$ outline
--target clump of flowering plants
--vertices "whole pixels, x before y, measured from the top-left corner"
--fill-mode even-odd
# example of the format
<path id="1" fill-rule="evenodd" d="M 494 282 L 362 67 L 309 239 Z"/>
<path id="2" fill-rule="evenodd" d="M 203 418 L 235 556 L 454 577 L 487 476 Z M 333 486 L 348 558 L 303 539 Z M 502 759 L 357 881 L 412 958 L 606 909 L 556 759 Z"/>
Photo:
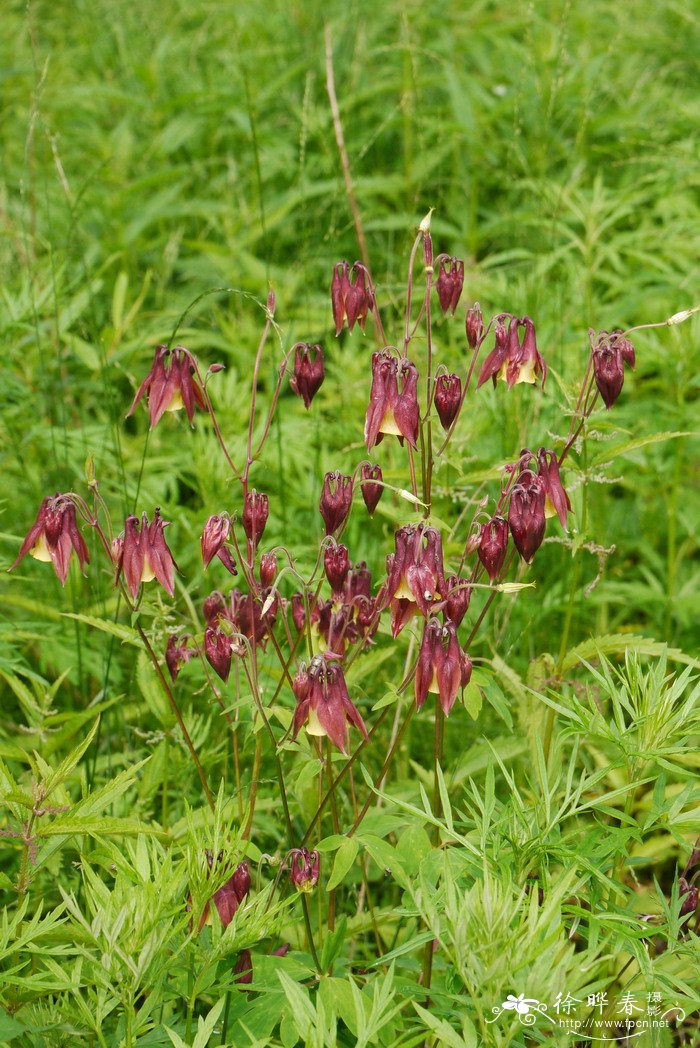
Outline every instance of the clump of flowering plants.
<path id="1" fill-rule="evenodd" d="M 148 412 L 149 427 L 164 426 L 166 414 L 183 410 L 190 424 L 211 426 L 232 484 L 226 505 L 205 507 L 197 540 L 206 586 L 195 603 L 178 600 L 182 531 L 153 505 L 140 505 L 121 522 L 114 521 L 93 475 L 85 495 L 69 491 L 45 498 L 12 567 L 27 554 L 51 564 L 64 584 L 73 558 L 93 571 L 83 531 L 95 532 L 107 568 L 160 685 L 212 812 L 220 789 L 238 796 L 241 855 L 190 921 L 192 935 L 203 934 L 217 915 L 225 933 L 240 920 L 265 878 L 267 887 L 300 908 L 307 948 L 318 973 L 332 969 L 333 956 L 322 951 L 324 928 L 334 931 L 339 916 L 336 889 L 363 846 L 381 863 L 381 846 L 361 832 L 372 802 L 390 776 L 411 719 L 431 735 L 434 790 L 430 816 L 437 827 L 447 799 L 442 769 L 446 731 L 467 735 L 480 698 L 478 636 L 489 629 L 492 606 L 500 600 L 532 599 L 539 551 L 549 536 L 560 539 L 576 526 L 576 509 L 566 483 L 570 456 L 581 454 L 588 420 L 596 410 L 613 408 L 623 388 L 625 369 L 635 365 L 634 330 L 591 332 L 565 437 L 535 431 L 503 461 L 482 463 L 488 480 L 449 518 L 434 485 L 460 427 L 484 397 L 498 398 L 498 412 L 508 414 L 513 398 L 553 396 L 547 345 L 540 340 L 536 319 L 501 307 L 490 316 L 471 300 L 463 260 L 434 252 L 429 216 L 420 224 L 410 252 L 403 318 L 393 328 L 368 264 L 340 260 L 331 265 L 326 343 L 297 342 L 280 357 L 269 403 L 259 408 L 262 357 L 276 323 L 275 294 L 268 294 L 263 330 L 250 377 L 251 393 L 242 457 L 231 453 L 209 384 L 221 365 L 203 367 L 189 348 L 160 344 L 127 413 Z M 259 463 L 287 386 L 312 417 L 318 390 L 336 379 L 325 372 L 344 330 L 366 362 L 366 416 L 344 420 L 357 461 L 318 472 L 314 503 L 315 533 L 303 550 L 270 541 L 270 523 L 283 512 Z M 235 781 L 214 782 L 182 709 L 197 662 L 233 754 Z M 288 840 L 274 855 L 263 852 L 259 787 L 263 768 L 270 768 Z M 436 346 L 434 314 L 439 310 L 441 323 L 458 325 L 463 342 L 460 366 L 450 370 Z M 348 523 L 360 517 L 368 529 L 373 516 L 371 568 L 353 549 Z M 148 630 L 139 614 L 155 590 L 168 609 L 166 630 Z M 233 970 L 238 989 L 255 988 L 255 960 L 243 941 Z M 206 885 L 224 868 L 217 852 L 201 848 Z M 435 944 L 431 940 L 422 960 L 422 984 L 429 988 Z M 360 690 L 357 669 L 365 661 L 374 667 Z M 301 761 L 304 784 L 313 786 L 313 802 L 297 788 Z M 393 710 L 388 744 L 380 728 Z M 245 854 L 259 857 L 253 878 Z M 324 855 L 336 854 L 329 871 Z M 665 323 L 680 323 L 692 310 Z"/>

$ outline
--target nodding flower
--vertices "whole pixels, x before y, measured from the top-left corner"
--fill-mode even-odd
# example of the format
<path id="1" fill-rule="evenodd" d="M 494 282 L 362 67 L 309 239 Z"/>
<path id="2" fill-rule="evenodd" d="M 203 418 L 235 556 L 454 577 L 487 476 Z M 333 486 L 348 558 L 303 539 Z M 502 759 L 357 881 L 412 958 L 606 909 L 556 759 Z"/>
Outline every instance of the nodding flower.
<path id="1" fill-rule="evenodd" d="M 259 570 L 260 580 L 263 587 L 267 588 L 271 587 L 277 575 L 278 566 L 277 562 L 277 558 L 274 552 L 268 552 L 261 555 L 260 559 Z"/>
<path id="2" fill-rule="evenodd" d="M 398 622 L 402 619 L 406 609 L 396 606 L 397 602 L 404 601 L 414 604 L 420 613 L 427 616 L 433 603 L 447 595 L 447 588 L 444 575 L 443 556 L 440 533 L 431 526 L 422 523 L 417 525 L 405 525 L 395 532 L 395 552 L 388 564 L 388 575 L 380 594 L 380 604 L 382 608 L 392 604 L 392 620 L 396 614 Z M 399 631 L 405 623 L 405 619 L 400 623 Z"/>
<path id="3" fill-rule="evenodd" d="M 176 566 L 165 539 L 164 528 L 169 526 L 169 522 L 163 521 L 160 515 L 160 510 L 156 508 L 152 522 L 148 521 L 147 516 L 144 512 L 140 523 L 138 517 L 130 514 L 125 521 L 124 532 L 115 542 L 117 564 L 116 577 L 117 583 L 122 574 L 132 598 L 135 602 L 141 584 L 157 579 L 170 596 L 174 596 L 174 575 Z"/>
<path id="4" fill-rule="evenodd" d="M 634 370 L 635 364 L 635 351 L 632 343 L 619 332 L 602 331 L 597 335 L 592 351 L 593 367 L 595 382 L 607 409 L 614 405 L 620 394 L 624 381 L 624 363 Z"/>
<path id="5" fill-rule="evenodd" d="M 165 412 L 173 412 L 184 408 L 190 423 L 192 423 L 196 406 L 207 411 L 205 399 L 197 378 L 194 359 L 189 350 L 182 346 L 177 346 L 171 351 L 167 345 L 158 345 L 155 350 L 154 360 L 150 370 L 139 388 L 126 416 L 132 415 L 141 398 L 146 394 L 150 421 L 150 428 L 153 429 Z"/>
<path id="6" fill-rule="evenodd" d="M 458 643 L 455 624 L 448 622 L 442 625 L 436 620 L 432 619 L 426 623 L 417 663 L 415 678 L 415 693 L 417 709 L 421 709 L 429 693 L 437 694 L 444 712 L 448 716 L 454 704 L 458 691 L 463 684 L 463 653 Z"/>
<path id="7" fill-rule="evenodd" d="M 327 737 L 343 754 L 347 754 L 348 736 L 348 722 L 354 724 L 366 739 L 368 734 L 361 716 L 350 699 L 342 669 L 338 662 L 316 655 L 306 667 L 302 666 L 293 681 L 293 688 L 297 703 L 293 721 L 293 740 L 304 724 L 309 735 L 320 737 Z"/>
<path id="8" fill-rule="evenodd" d="M 65 585 L 72 553 L 76 553 L 81 569 L 90 561 L 88 549 L 77 525 L 75 506 L 70 496 L 58 493 L 53 497 L 48 497 L 43 500 L 34 523 L 23 541 L 18 554 L 9 570 L 14 569 L 27 554 L 39 561 L 51 563 L 62 585 Z"/>
<path id="9" fill-rule="evenodd" d="M 189 635 L 178 636 L 172 633 L 168 639 L 166 648 L 165 657 L 166 664 L 172 681 L 174 684 L 182 666 L 188 662 L 193 656 L 197 655 L 197 651 L 196 647 L 188 646 L 187 642 L 190 638 Z"/>
<path id="10" fill-rule="evenodd" d="M 545 486 L 545 518 L 557 516 L 563 528 L 567 528 L 567 516 L 571 509 L 570 500 L 562 484 L 557 456 L 553 451 L 540 447 L 537 455 L 538 467 L 538 473 Z"/>
<path id="11" fill-rule="evenodd" d="M 215 555 L 233 576 L 237 574 L 235 559 L 226 545 L 231 526 L 230 519 L 227 514 L 210 516 L 206 523 L 201 536 L 201 550 L 203 564 L 205 571 Z"/>
<path id="12" fill-rule="evenodd" d="M 487 572 L 491 583 L 497 577 L 503 565 L 507 549 L 509 532 L 508 523 L 503 517 L 496 515 L 487 522 L 481 525 L 479 535 L 478 556 L 481 563 Z"/>
<path id="13" fill-rule="evenodd" d="M 252 490 L 245 493 L 242 521 L 245 534 L 254 549 L 256 549 L 265 529 L 269 514 L 269 506 L 268 495 Z"/>
<path id="14" fill-rule="evenodd" d="M 465 319 L 465 328 L 467 341 L 470 348 L 475 350 L 481 339 L 484 331 L 482 312 L 478 302 L 471 307 L 467 309 Z"/>
<path id="15" fill-rule="evenodd" d="M 465 616 L 469 606 L 472 590 L 467 580 L 457 575 L 451 575 L 446 580 L 446 590 L 444 610 L 445 619 L 451 623 L 458 628 Z"/>
<path id="16" fill-rule="evenodd" d="M 320 872 L 320 856 L 317 850 L 309 852 L 305 847 L 293 849 L 288 856 L 291 883 L 299 890 L 306 893 L 311 892 L 319 880 Z"/>
<path id="17" fill-rule="evenodd" d="M 340 334 L 345 322 L 347 322 L 348 330 L 352 331 L 355 323 L 359 323 L 363 332 L 367 314 L 374 308 L 374 295 L 370 275 L 365 266 L 358 261 L 351 268 L 347 260 L 334 265 L 331 287 L 331 301 L 334 321 L 336 326 L 336 336 Z"/>
<path id="18" fill-rule="evenodd" d="M 353 492 L 353 482 L 350 476 L 342 474 L 338 471 L 325 473 L 319 508 L 325 524 L 326 535 L 330 535 L 340 529 L 347 519 L 351 509 Z"/>
<path id="19" fill-rule="evenodd" d="M 420 416 L 417 395 L 418 372 L 414 364 L 406 358 L 398 359 L 387 349 L 372 354 L 372 382 L 365 424 L 365 440 L 368 450 L 380 443 L 385 435 L 396 435 L 402 444 L 405 438 L 414 449 L 417 443 Z M 402 388 L 399 393 L 399 380 Z"/>
<path id="20" fill-rule="evenodd" d="M 443 255 L 439 257 L 440 268 L 436 283 L 438 297 L 443 314 L 449 313 L 454 314 L 462 292 L 464 281 L 464 262 L 456 258 Z"/>
<path id="21" fill-rule="evenodd" d="M 294 357 L 293 376 L 290 381 L 290 385 L 294 393 L 301 397 L 307 410 L 323 382 L 325 375 L 323 350 L 320 345 L 312 345 L 305 343 L 298 343 L 295 347 Z"/>
<path id="22" fill-rule="evenodd" d="M 479 376 L 477 388 L 491 378 L 495 386 L 497 378 L 507 382 L 509 388 L 519 383 L 535 384 L 539 376 L 543 389 L 546 380 L 547 366 L 538 350 L 534 322 L 527 316 L 521 319 L 511 316 L 507 331 L 504 322 L 509 314 L 501 314 L 495 320 L 495 345 L 484 361 Z M 525 332 L 521 344 L 518 327 L 525 327 Z"/>
<path id="23" fill-rule="evenodd" d="M 371 464 L 365 461 L 361 467 L 360 473 L 361 479 L 361 493 L 369 514 L 373 515 L 382 496 L 384 490 L 382 482 L 383 478 L 381 467 L 377 464 Z"/>
<path id="24" fill-rule="evenodd" d="M 511 491 L 508 515 L 508 522 L 515 545 L 520 555 L 527 563 L 531 561 L 543 541 L 546 526 L 545 509 L 546 490 L 544 480 L 530 469 L 522 469 L 516 483 Z"/>
<path id="25" fill-rule="evenodd" d="M 236 868 L 231 877 L 214 893 L 213 900 L 224 928 L 228 927 L 240 906 L 250 891 L 251 879 L 247 861 L 243 860 Z M 207 856 L 210 866 L 214 864 L 209 852 Z"/>
<path id="26" fill-rule="evenodd" d="M 440 374 L 436 379 L 434 396 L 435 406 L 443 428 L 447 432 L 456 418 L 461 404 L 462 394 L 462 385 L 460 377 L 456 374 Z"/>
<path id="27" fill-rule="evenodd" d="M 349 551 L 345 545 L 335 543 L 326 548 L 324 555 L 324 564 L 326 576 L 332 588 L 334 599 L 342 601 L 343 595 L 343 588 L 350 569 Z"/>

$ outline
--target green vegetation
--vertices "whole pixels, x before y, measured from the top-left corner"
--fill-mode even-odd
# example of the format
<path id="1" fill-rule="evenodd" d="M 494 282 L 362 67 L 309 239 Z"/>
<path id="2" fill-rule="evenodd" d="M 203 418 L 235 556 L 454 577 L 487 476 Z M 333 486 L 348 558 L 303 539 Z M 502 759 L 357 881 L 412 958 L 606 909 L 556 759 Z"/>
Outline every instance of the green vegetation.
<path id="1" fill-rule="evenodd" d="M 700 317 L 634 334 L 637 363 L 612 410 L 597 408 L 561 472 L 573 506 L 568 533 L 555 522 L 531 566 L 513 564 L 508 580 L 536 586 L 497 594 L 469 648 L 475 675 L 445 722 L 442 759 L 434 695 L 415 714 L 412 679 L 422 619 L 393 639 L 385 615 L 371 649 L 347 660 L 348 691 L 373 735 L 313 822 L 330 781 L 348 762 L 304 733 L 288 738 L 296 700 L 271 643 L 257 660 L 236 657 L 226 686 L 194 657 L 171 689 L 191 741 L 187 742 L 155 668 L 173 631 L 203 640 L 202 600 L 215 589 L 247 588 L 243 565 L 233 583 L 217 559 L 204 574 L 199 537 L 210 514 L 241 515 L 242 499 L 207 414 L 167 413 L 150 433 L 144 405 L 124 417 L 160 343 L 183 343 L 203 366 L 226 365 L 206 383 L 233 463 L 245 462 L 254 363 L 271 286 L 277 302 L 257 381 L 256 447 L 284 354 L 298 341 L 324 344 L 327 376 L 308 413 L 286 381 L 251 485 L 269 495 L 270 515 L 260 551 L 286 547 L 308 579 L 325 533 L 318 507 L 325 472 L 351 473 L 366 456 L 362 434 L 376 344 L 372 324 L 334 338 L 329 291 L 334 262 L 361 257 L 326 90 L 324 19 L 328 19 L 345 144 L 383 322 L 392 341 L 402 341 L 408 253 L 428 208 L 435 250 L 465 259 L 465 289 L 455 318 L 443 318 L 433 297 L 433 360 L 466 375 L 465 305 L 533 317 L 549 373 L 546 385 L 471 389 L 453 438 L 433 470 L 431 511 L 450 571 L 457 570 L 478 498 L 497 501 L 504 469 L 526 446 L 563 448 L 589 356 L 588 331 L 655 324 L 700 303 L 698 153 L 700 25 L 691 7 L 669 1 L 418 4 L 415 0 L 318 4 L 30 0 L 6 5 L 2 41 L 0 461 L 0 563 L 9 568 L 46 495 L 99 492 L 117 534 L 126 515 L 161 508 L 178 571 L 174 598 L 151 582 L 133 611 L 94 530 L 79 521 L 91 555 L 85 578 L 72 563 L 64 589 L 49 566 L 27 558 L 0 579 L 0 1043 L 24 1046 L 291 1045 L 571 1045 L 592 1043 L 541 1016 L 530 1026 L 500 1007 L 510 994 L 546 1002 L 554 1020 L 557 994 L 578 999 L 576 1017 L 620 1021 L 623 995 L 685 1013 L 627 1043 L 669 1048 L 700 1037 L 698 931 L 687 901 L 700 827 L 697 589 L 700 581 L 697 413 Z M 358 494 L 342 538 L 354 562 L 367 561 L 377 593 L 397 526 L 421 519 L 421 509 L 389 489 L 370 519 Z M 246 858 L 253 886 L 225 929 L 211 898 Z M 303 842 L 321 852 L 321 880 L 308 894 L 291 885 L 286 855 Z M 410 489 L 406 451 L 392 436 L 370 454 L 393 489 Z M 459 640 L 464 645 L 490 597 L 476 587 Z M 421 254 L 414 274 L 414 319 L 425 290 Z M 410 348 L 420 369 L 427 350 L 424 327 Z M 301 588 L 289 571 L 278 584 L 284 599 Z M 251 950 L 253 984 L 236 981 Z M 279 611 L 274 643 L 291 648 Z M 252 696 L 250 664 L 269 723 Z M 287 823 L 278 776 L 280 768 L 291 815 Z M 208 805 L 192 750 L 213 798 Z"/>

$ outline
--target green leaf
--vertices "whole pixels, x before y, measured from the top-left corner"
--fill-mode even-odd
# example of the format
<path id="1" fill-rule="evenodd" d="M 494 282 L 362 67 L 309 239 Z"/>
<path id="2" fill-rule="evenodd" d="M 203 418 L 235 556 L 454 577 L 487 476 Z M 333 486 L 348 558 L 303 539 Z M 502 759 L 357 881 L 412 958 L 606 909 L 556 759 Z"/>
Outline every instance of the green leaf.
<path id="1" fill-rule="evenodd" d="M 36 837 L 43 838 L 59 835 L 71 836 L 81 834 L 86 834 L 97 837 L 104 836 L 149 834 L 154 835 L 167 839 L 168 834 L 153 825 L 147 824 L 133 818 L 123 818 L 108 816 L 93 817 L 68 816 L 56 818 L 53 822 L 39 825 L 36 830 Z"/>
<path id="2" fill-rule="evenodd" d="M 332 891 L 340 884 L 351 868 L 359 851 L 359 844 L 356 838 L 345 838 L 337 850 L 331 875 L 326 887 L 326 891 Z"/>
<path id="3" fill-rule="evenodd" d="M 683 437 L 698 435 L 690 431 L 675 431 L 654 434 L 608 447 L 593 459 L 591 466 L 595 467 L 609 463 L 621 456 L 645 446 Z"/>
<path id="4" fill-rule="evenodd" d="M 123 624 L 110 620 L 88 615 L 64 612 L 63 616 L 76 620 L 101 631 L 116 637 L 124 643 L 128 643 L 138 647 L 143 647 L 142 642 L 137 631 Z"/>
<path id="5" fill-rule="evenodd" d="M 483 702 L 483 696 L 481 690 L 475 682 L 471 681 L 463 690 L 463 702 L 466 709 L 473 721 L 477 719 L 481 710 Z"/>

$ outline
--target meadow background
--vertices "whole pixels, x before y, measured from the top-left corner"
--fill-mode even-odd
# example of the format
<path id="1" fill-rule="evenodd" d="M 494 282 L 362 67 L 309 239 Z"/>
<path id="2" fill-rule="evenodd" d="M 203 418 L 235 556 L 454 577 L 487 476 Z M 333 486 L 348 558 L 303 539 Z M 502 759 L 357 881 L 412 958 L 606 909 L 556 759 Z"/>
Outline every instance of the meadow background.
<path id="1" fill-rule="evenodd" d="M 435 247 L 466 259 L 465 302 L 532 316 L 552 374 L 544 397 L 481 390 L 434 481 L 446 512 L 456 516 L 472 489 L 517 455 L 528 434 L 565 434 L 563 410 L 586 366 L 587 330 L 656 322 L 700 302 L 699 24 L 691 5 L 670 2 L 468 3 L 239 3 L 66 0 L 5 4 L 0 52 L 2 99 L 0 170 L 0 560 L 9 567 L 44 495 L 83 488 L 88 457 L 116 522 L 133 509 L 161 505 L 182 577 L 174 603 L 154 595 L 148 625 L 161 651 L 168 627 L 196 618 L 205 593 L 198 539 L 205 517 L 226 507 L 231 489 L 208 425 L 169 417 L 146 439 L 145 412 L 123 419 L 156 343 L 166 341 L 189 304 L 210 287 L 236 288 L 204 298 L 190 311 L 177 337 L 205 361 L 227 365 L 211 387 L 234 459 L 243 453 L 252 366 L 269 283 L 274 287 L 282 342 L 323 341 L 328 376 L 309 413 L 287 388 L 254 482 L 271 496 L 267 543 L 301 547 L 322 535 L 317 505 L 323 473 L 360 460 L 372 335 L 333 336 L 328 289 L 334 261 L 359 257 L 326 95 L 323 24 L 331 25 L 336 83 L 351 169 L 381 303 L 400 311 L 407 257 L 417 224 L 431 206 Z M 403 744 L 375 834 L 391 850 L 397 867 L 359 856 L 374 899 L 372 917 L 358 909 L 361 875 L 344 882 L 347 939 L 337 944 L 334 974 L 316 989 L 296 916 L 259 909 L 222 946 L 191 943 L 179 903 L 211 827 L 195 775 L 142 660 L 123 638 L 64 614 L 125 621 L 95 543 L 87 580 L 72 570 L 65 592 L 46 567 L 29 561 L 0 578 L 0 801 L 1 1004 L 0 1037 L 19 1045 L 177 1043 L 227 995 L 228 1044 L 327 1044 L 527 1044 L 547 1035 L 483 1021 L 508 992 L 534 996 L 616 985 L 643 994 L 656 987 L 692 1012 L 698 1005 L 697 937 L 679 928 L 677 879 L 700 832 L 697 694 L 686 676 L 671 694 L 662 681 L 697 669 L 699 320 L 638 334 L 636 365 L 613 412 L 596 416 L 587 448 L 567 472 L 576 518 L 576 542 L 547 541 L 532 571 L 538 588 L 501 601 L 473 649 L 486 699 L 475 720 L 459 707 L 449 722 L 444 770 L 458 831 L 480 848 L 480 861 L 464 848 L 446 873 L 416 811 L 418 783 L 432 784 L 432 734 L 413 724 Z M 9 836 L 17 806 L 54 768 L 62 775 L 53 803 L 60 807 L 103 790 L 91 813 L 140 825 L 76 834 L 67 822 L 45 837 L 20 893 L 21 841 Z M 214 789 L 224 782 L 219 821 L 236 820 L 228 749 L 217 710 L 194 684 L 181 699 Z M 379 577 L 401 507 L 393 503 L 370 524 L 355 512 L 344 541 Z M 274 782 L 263 780 L 253 840 L 260 853 L 284 849 Z M 431 1011 L 417 983 L 426 927 L 439 927 L 454 953 L 437 960 Z M 258 994 L 231 993 L 231 952 L 252 946 Z M 438 324 L 439 357 L 456 370 L 467 360 L 462 326 Z M 540 759 L 548 707 L 529 687 L 559 704 L 551 753 Z M 649 1044 L 697 1043 L 697 1018 Z M 299 811 L 308 810 L 304 762 L 291 755 Z M 387 480 L 405 486 L 399 449 L 384 449 Z M 220 1010 L 196 1044 L 220 1043 Z M 547 887 L 539 912 L 526 888 L 532 876 Z M 575 801 L 569 769 L 594 777 Z M 70 767 L 67 757 L 87 736 L 100 712 L 100 728 Z M 266 359 L 263 387 L 269 389 L 280 345 Z M 286 959 L 267 955 L 286 940 L 294 945 Z M 654 915 L 655 942 L 638 917 Z M 358 669 L 357 695 L 372 693 Z"/>

